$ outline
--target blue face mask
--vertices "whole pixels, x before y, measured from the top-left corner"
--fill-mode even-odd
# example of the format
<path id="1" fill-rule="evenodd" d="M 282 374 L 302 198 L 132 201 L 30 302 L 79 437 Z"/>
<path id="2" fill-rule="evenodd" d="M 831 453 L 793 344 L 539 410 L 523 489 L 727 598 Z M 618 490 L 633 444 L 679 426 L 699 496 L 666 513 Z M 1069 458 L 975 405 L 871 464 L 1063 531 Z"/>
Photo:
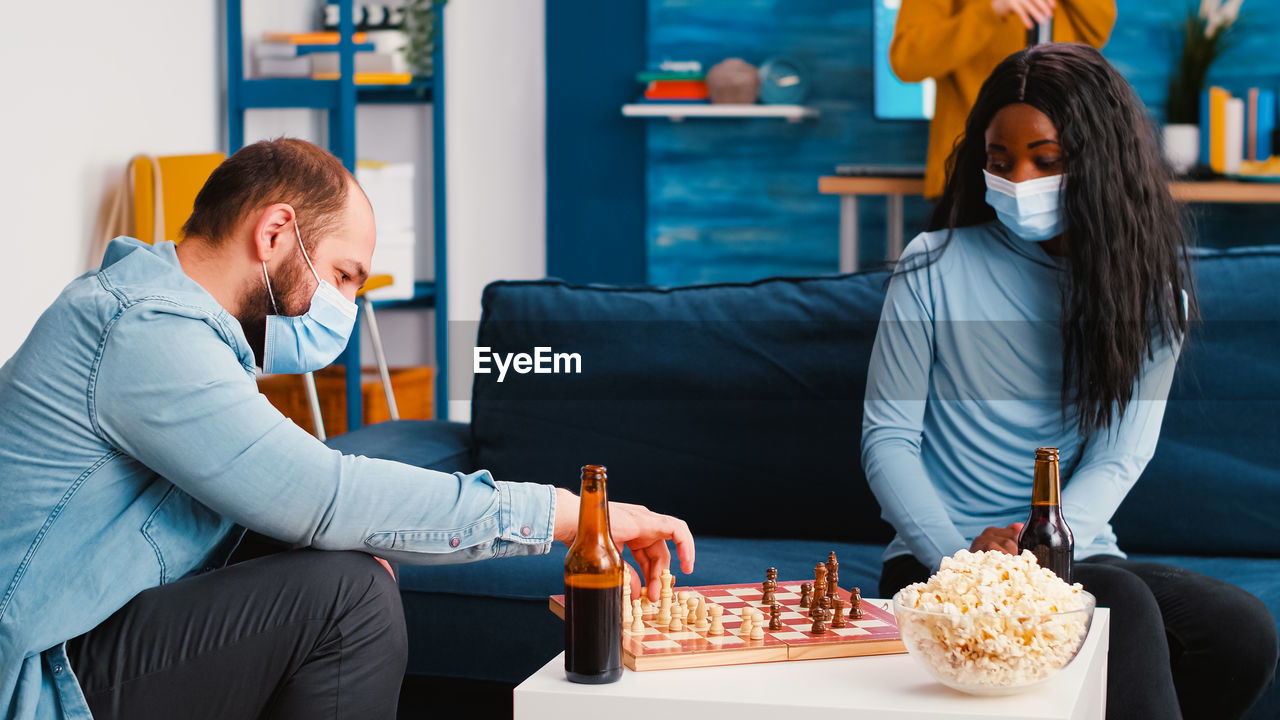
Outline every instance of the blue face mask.
<path id="1" fill-rule="evenodd" d="M 319 370 L 333 362 L 346 347 L 357 316 L 357 306 L 334 287 L 320 279 L 308 257 L 295 221 L 295 231 L 302 254 L 318 283 L 307 312 L 299 316 L 284 316 L 277 314 L 267 316 L 262 368 L 264 373 L 289 373 L 298 374 Z M 273 307 L 279 313 L 264 262 L 264 276 Z"/>
<path id="2" fill-rule="evenodd" d="M 987 187 L 986 200 L 995 210 L 1000 221 L 1017 236 L 1027 241 L 1036 242 L 1048 240 L 1062 233 L 1063 226 L 1060 195 L 1065 176 L 1061 174 L 1015 183 L 990 173 L 983 169 Z"/>

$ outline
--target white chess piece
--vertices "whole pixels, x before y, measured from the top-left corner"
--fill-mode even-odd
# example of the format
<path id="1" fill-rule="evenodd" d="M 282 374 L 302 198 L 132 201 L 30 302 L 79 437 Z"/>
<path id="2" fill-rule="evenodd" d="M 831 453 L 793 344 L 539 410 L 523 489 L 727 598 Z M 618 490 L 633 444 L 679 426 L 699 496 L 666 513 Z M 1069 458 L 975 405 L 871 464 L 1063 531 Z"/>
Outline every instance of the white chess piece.
<path id="1" fill-rule="evenodd" d="M 701 631 L 705 631 L 709 628 L 707 604 L 705 598 L 700 596 L 697 600 L 696 616 L 695 618 L 696 622 L 695 629 Z"/>
<path id="2" fill-rule="evenodd" d="M 629 630 L 633 633 L 642 633 L 646 630 L 641 609 L 641 600 L 637 600 L 631 601 L 632 611 L 632 617 Z"/>
<path id="3" fill-rule="evenodd" d="M 751 632 L 753 616 L 752 611 L 748 608 L 743 611 L 740 616 L 742 620 L 739 631 L 739 636 L 745 639 L 749 637 Z"/>
<path id="4" fill-rule="evenodd" d="M 723 624 L 722 615 L 724 608 L 717 604 L 711 604 L 709 608 L 711 619 L 708 635 L 713 636 L 721 636 L 725 634 L 725 630 Z"/>
<path id="5" fill-rule="evenodd" d="M 673 632 L 678 632 L 683 630 L 683 623 L 679 614 L 672 614 L 669 626 L 669 630 Z"/>
<path id="6" fill-rule="evenodd" d="M 633 619 L 632 604 L 629 591 L 629 584 L 624 584 L 622 595 L 622 623 L 624 628 L 630 625 Z"/>
<path id="7" fill-rule="evenodd" d="M 751 639 L 756 640 L 762 640 L 764 636 L 763 613 L 756 609 L 753 614 L 753 623 L 750 635 Z"/>

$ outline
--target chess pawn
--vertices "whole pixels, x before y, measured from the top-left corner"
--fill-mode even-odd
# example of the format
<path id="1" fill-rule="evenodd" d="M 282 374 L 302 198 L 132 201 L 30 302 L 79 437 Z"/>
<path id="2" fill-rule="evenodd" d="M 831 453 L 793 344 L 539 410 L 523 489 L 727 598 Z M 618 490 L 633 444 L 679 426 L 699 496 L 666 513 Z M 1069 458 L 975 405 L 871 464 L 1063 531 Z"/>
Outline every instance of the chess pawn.
<path id="1" fill-rule="evenodd" d="M 763 615 L 761 611 L 755 610 L 753 613 L 753 621 L 750 638 L 754 640 L 762 640 L 764 637 L 764 630 Z"/>
<path id="2" fill-rule="evenodd" d="M 807 610 L 809 606 L 811 598 L 810 595 L 812 588 L 811 584 L 806 582 L 801 585 L 801 595 L 799 601 L 799 606 L 802 612 Z"/>
<path id="3" fill-rule="evenodd" d="M 675 613 L 673 613 L 670 620 L 669 627 L 669 631 L 676 632 L 683 630 L 684 624 L 680 615 Z"/>
<path id="4" fill-rule="evenodd" d="M 778 631 L 782 630 L 781 616 L 781 605 L 775 602 L 770 607 L 770 622 L 768 627 L 770 631 Z"/>
<path id="5" fill-rule="evenodd" d="M 742 620 L 739 631 L 739 636 L 745 639 L 750 637 L 751 630 L 753 623 L 753 612 L 748 608 L 741 613 L 741 618 Z"/>
<path id="6" fill-rule="evenodd" d="M 640 599 L 633 601 L 633 608 L 632 619 L 630 629 L 632 633 L 643 633 L 645 628 Z"/>
<path id="7" fill-rule="evenodd" d="M 711 636 L 721 636 L 725 634 L 722 616 L 724 608 L 720 605 L 716 604 L 711 604 L 709 608 L 711 618 L 711 622 L 708 634 Z"/>
<path id="8" fill-rule="evenodd" d="M 642 590 L 640 601 L 641 613 L 643 615 L 650 615 L 653 611 L 653 606 L 644 587 Z"/>
<path id="9" fill-rule="evenodd" d="M 694 598 L 689 598 L 687 601 L 687 607 L 683 618 L 686 625 L 693 629 L 697 621 L 697 607 L 698 601 Z"/>
<path id="10" fill-rule="evenodd" d="M 706 601 L 704 597 L 699 596 L 697 600 L 696 617 L 696 622 L 695 629 L 699 631 L 707 631 L 709 627 L 708 616 L 708 611 Z"/>
<path id="11" fill-rule="evenodd" d="M 813 623 L 811 629 L 812 634 L 823 634 L 827 632 L 826 617 L 826 611 L 820 606 L 814 606 L 812 614 Z"/>
<path id="12" fill-rule="evenodd" d="M 830 626 L 837 629 L 846 627 L 847 623 L 843 614 L 844 602 L 838 595 L 831 600 L 832 604 L 833 619 Z"/>
<path id="13" fill-rule="evenodd" d="M 849 617 L 856 620 L 864 617 L 861 607 L 860 589 L 855 587 L 851 591 L 850 610 Z"/>
<path id="14" fill-rule="evenodd" d="M 763 585 L 763 592 L 761 600 L 761 603 L 767 606 L 773 604 L 776 600 L 776 581 L 766 580 Z"/>

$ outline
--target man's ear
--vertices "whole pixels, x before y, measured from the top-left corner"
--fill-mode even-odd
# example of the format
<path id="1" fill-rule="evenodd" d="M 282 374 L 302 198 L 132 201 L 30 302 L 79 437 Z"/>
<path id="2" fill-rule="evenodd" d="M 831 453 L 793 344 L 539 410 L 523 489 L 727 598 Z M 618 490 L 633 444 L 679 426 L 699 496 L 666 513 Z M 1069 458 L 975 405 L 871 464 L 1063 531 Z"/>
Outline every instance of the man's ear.
<path id="1" fill-rule="evenodd" d="M 275 203 L 261 210 L 252 230 L 252 251 L 255 262 L 270 262 L 282 248 L 290 245 L 286 240 L 282 242 L 284 235 L 293 236 L 292 228 L 296 215 L 292 206 L 286 203 Z"/>

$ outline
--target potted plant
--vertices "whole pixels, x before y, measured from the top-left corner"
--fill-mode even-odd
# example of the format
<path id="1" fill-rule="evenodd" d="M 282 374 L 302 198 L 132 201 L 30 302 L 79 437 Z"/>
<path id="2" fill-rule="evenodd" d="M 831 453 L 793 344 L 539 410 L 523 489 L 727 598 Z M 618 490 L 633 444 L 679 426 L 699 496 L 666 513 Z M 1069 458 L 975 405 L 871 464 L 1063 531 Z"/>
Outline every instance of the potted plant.
<path id="1" fill-rule="evenodd" d="M 1227 50 L 1230 42 L 1228 32 L 1238 17 L 1243 0 L 1202 0 L 1199 11 L 1188 10 L 1186 19 L 1178 31 L 1181 53 L 1170 79 L 1164 131 L 1164 147 L 1166 159 L 1177 174 L 1184 174 L 1195 165 L 1199 154 L 1199 124 L 1201 95 L 1205 87 L 1210 65 Z"/>

